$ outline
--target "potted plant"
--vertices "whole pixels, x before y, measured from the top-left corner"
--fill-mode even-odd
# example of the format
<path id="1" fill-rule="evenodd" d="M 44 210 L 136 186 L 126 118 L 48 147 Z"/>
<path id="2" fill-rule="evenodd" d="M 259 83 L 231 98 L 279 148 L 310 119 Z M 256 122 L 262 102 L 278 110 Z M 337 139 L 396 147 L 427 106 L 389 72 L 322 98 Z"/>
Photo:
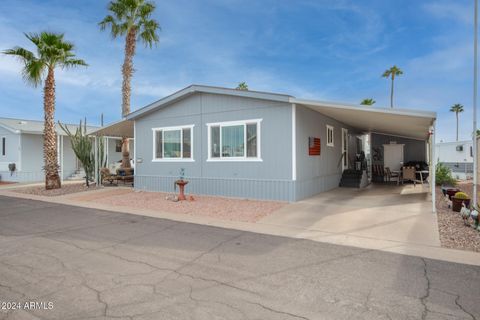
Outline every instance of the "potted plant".
<path id="1" fill-rule="evenodd" d="M 444 195 L 447 194 L 449 198 L 449 200 L 453 200 L 452 199 L 456 193 L 460 192 L 461 190 L 457 188 L 447 187 L 449 188 L 445 188 Z M 442 191 L 443 193 L 443 190 Z"/>
<path id="2" fill-rule="evenodd" d="M 462 207 L 462 204 L 465 203 L 465 206 L 468 208 L 470 204 L 470 199 L 468 195 L 466 193 L 462 192 L 457 192 L 452 198 L 452 210 L 456 212 L 460 212 Z"/>

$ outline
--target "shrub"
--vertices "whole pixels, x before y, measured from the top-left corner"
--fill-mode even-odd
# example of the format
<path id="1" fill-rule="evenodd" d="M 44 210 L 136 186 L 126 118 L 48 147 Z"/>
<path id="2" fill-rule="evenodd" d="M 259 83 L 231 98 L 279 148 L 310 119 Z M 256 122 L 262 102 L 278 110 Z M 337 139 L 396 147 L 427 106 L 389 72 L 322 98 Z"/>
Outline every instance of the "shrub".
<path id="1" fill-rule="evenodd" d="M 454 198 L 459 199 L 466 200 L 471 198 L 468 196 L 469 195 L 463 192 L 457 192 L 454 197 Z"/>
<path id="2" fill-rule="evenodd" d="M 435 180 L 436 185 L 456 185 L 456 181 L 452 176 L 451 171 L 452 170 L 442 163 L 438 163 L 436 167 Z"/>

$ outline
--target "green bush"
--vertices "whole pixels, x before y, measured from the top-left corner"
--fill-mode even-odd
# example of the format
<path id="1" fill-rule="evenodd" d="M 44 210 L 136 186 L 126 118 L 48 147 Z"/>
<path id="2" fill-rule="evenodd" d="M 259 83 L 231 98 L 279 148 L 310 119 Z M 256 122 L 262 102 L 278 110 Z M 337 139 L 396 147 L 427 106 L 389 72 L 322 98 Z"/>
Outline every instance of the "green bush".
<path id="1" fill-rule="evenodd" d="M 452 176 L 451 171 L 452 170 L 442 163 L 438 163 L 436 167 L 435 179 L 436 185 L 456 185 L 456 181 Z"/>
<path id="2" fill-rule="evenodd" d="M 471 198 L 466 193 L 462 192 L 457 192 L 456 194 L 455 192 L 454 198 L 459 199 L 466 200 Z"/>

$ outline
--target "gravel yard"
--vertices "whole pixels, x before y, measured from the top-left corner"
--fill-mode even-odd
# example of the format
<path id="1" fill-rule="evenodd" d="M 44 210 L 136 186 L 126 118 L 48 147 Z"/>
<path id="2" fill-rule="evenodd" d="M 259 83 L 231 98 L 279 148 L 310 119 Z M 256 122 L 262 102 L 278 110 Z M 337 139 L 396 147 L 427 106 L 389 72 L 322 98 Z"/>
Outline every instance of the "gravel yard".
<path id="1" fill-rule="evenodd" d="M 99 203 L 112 206 L 131 207 L 141 209 L 158 210 L 158 211 L 182 214 L 206 216 L 226 220 L 246 222 L 255 222 L 287 204 L 286 202 L 264 201 L 251 200 L 221 197 L 193 195 L 193 200 L 175 202 L 165 199 L 169 194 L 154 192 L 136 191 L 120 188 L 81 195 L 74 198 L 76 200 Z M 186 198 L 190 198 L 189 194 Z"/>
<path id="2" fill-rule="evenodd" d="M 91 184 L 89 188 L 84 184 L 86 183 L 80 182 L 82 183 L 75 183 L 63 184 L 60 189 L 46 190 L 44 185 L 40 185 L 29 187 L 25 187 L 16 189 L 12 189 L 11 191 L 19 193 L 35 195 L 44 196 L 58 196 L 92 190 L 99 189 L 95 184 Z"/>
<path id="3" fill-rule="evenodd" d="M 440 188 L 441 187 L 436 187 L 436 202 L 438 221 L 441 245 L 444 247 L 480 252 L 480 232 L 464 225 L 463 221 L 459 213 L 453 211 L 448 207 Z M 472 191 L 473 185 L 470 183 L 459 183 L 458 188 L 470 195 L 472 195 Z"/>

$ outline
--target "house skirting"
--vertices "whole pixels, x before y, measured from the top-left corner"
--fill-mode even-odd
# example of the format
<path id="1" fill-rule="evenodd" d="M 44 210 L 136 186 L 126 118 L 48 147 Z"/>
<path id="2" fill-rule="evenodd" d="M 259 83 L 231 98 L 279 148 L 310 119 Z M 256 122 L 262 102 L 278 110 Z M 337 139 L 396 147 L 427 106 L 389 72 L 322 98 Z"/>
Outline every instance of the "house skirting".
<path id="1" fill-rule="evenodd" d="M 337 174 L 334 174 L 308 178 L 295 181 L 295 188 L 296 192 L 295 199 L 296 201 L 310 197 L 319 193 L 327 191 L 338 187 L 341 179 L 341 173 Z"/>
<path id="2" fill-rule="evenodd" d="M 298 181 L 286 180 L 243 179 L 221 178 L 188 177 L 189 184 L 186 187 L 186 194 L 193 194 L 210 195 L 251 199 L 268 200 L 287 201 L 291 202 L 300 200 L 319 193 L 325 191 L 338 187 L 341 175 L 335 174 Z M 165 176 L 135 175 L 135 189 L 147 191 L 174 193 L 174 183 L 179 177 Z"/>
<path id="3" fill-rule="evenodd" d="M 12 173 L 9 171 L 0 171 L 0 181 L 19 182 L 38 182 L 44 180 L 45 176 L 43 171 L 16 171 Z"/>
<path id="4" fill-rule="evenodd" d="M 32 182 L 39 182 L 44 181 L 45 177 L 44 171 L 16 171 L 12 173 L 9 171 L 0 171 L 0 181 L 17 182 L 21 183 Z M 66 179 L 72 175 L 77 170 L 67 170 L 63 172 L 63 179 Z"/>

